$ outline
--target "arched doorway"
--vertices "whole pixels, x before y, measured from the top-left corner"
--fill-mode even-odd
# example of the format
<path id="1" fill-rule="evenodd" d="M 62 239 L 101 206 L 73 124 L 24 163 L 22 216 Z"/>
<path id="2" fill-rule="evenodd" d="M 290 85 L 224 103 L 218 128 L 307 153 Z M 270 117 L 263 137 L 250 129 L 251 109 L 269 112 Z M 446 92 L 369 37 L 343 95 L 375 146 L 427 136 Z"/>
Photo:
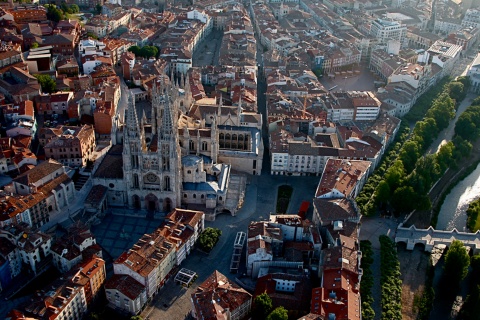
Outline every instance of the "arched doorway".
<path id="1" fill-rule="evenodd" d="M 164 212 L 165 212 L 169 213 L 172 209 L 172 202 L 170 198 L 165 198 L 163 202 L 163 208 Z"/>
<path id="2" fill-rule="evenodd" d="M 145 197 L 145 204 L 148 211 L 156 211 L 158 207 L 158 199 L 155 195 L 151 194 L 150 194 Z"/>
<path id="3" fill-rule="evenodd" d="M 133 195 L 132 200 L 133 198 L 133 205 L 134 209 L 141 209 L 140 198 L 138 195 Z"/>

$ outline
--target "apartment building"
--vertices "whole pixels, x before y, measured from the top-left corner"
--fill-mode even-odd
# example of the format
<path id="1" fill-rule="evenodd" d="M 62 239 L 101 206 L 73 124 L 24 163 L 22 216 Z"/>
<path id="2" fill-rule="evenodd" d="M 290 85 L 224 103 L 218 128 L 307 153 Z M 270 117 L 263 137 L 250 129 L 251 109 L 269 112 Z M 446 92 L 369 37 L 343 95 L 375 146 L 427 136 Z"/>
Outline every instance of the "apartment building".
<path id="1" fill-rule="evenodd" d="M 372 21 L 370 29 L 370 34 L 376 38 L 379 43 L 386 43 L 391 40 L 395 40 L 403 44 L 407 33 L 407 27 L 399 22 L 398 21 L 382 19 L 377 19 Z"/>
<path id="2" fill-rule="evenodd" d="M 54 159 L 66 166 L 77 167 L 86 166 L 87 161 L 91 160 L 95 149 L 95 133 L 92 125 L 83 125 L 82 127 L 62 126 L 51 131 L 59 135 L 49 138 L 44 147 L 46 158 Z"/>
<path id="3" fill-rule="evenodd" d="M 218 271 L 214 271 L 197 289 L 191 296 L 192 310 L 192 314 L 195 319 L 204 320 L 217 318 L 220 313 L 225 319 L 238 320 L 245 319 L 250 312 L 252 303 L 252 295 L 245 290 L 234 283 Z"/>

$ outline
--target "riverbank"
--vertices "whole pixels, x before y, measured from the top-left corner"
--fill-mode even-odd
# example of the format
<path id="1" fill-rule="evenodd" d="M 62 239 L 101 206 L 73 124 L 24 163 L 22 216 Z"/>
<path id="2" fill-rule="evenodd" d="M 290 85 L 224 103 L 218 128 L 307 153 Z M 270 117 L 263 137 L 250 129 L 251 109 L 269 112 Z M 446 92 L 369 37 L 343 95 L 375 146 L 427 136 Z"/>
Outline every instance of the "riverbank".
<path id="1" fill-rule="evenodd" d="M 480 138 L 473 145 L 473 147 L 470 156 L 461 160 L 457 165 L 458 170 L 449 170 L 441 177 L 436 185 L 432 189 L 429 194 L 429 197 L 432 205 L 430 210 L 418 211 L 411 215 L 409 219 L 405 221 L 404 226 L 407 227 L 414 225 L 418 228 L 427 228 L 430 226 L 436 227 L 439 212 L 446 197 L 455 186 L 472 172 L 473 172 L 480 161 Z"/>

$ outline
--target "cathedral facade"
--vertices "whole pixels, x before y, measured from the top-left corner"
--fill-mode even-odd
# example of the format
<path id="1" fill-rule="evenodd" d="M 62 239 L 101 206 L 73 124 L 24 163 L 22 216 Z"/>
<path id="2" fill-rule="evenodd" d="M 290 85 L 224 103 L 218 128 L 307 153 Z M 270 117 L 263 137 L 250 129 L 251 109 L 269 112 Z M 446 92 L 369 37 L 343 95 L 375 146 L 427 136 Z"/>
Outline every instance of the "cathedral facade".
<path id="1" fill-rule="evenodd" d="M 142 209 L 146 209 L 150 211 L 163 211 L 168 212 L 181 205 L 181 166 L 177 127 L 178 111 L 175 91 L 171 86 L 159 85 L 153 85 L 150 115 L 147 119 L 145 108 L 137 108 L 132 98 L 130 97 L 125 121 L 123 147 L 123 176 L 126 190 L 127 207 Z M 137 114 L 141 109 L 142 115 Z"/>

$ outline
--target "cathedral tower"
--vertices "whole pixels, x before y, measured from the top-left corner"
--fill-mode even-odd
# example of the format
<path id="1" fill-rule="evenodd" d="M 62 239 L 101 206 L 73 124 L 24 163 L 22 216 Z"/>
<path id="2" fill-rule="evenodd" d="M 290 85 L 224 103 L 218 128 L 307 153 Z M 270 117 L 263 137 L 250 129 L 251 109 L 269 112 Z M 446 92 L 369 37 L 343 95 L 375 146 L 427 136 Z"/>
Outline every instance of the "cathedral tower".
<path id="1" fill-rule="evenodd" d="M 152 104 L 150 108 L 151 114 L 150 121 L 146 117 L 146 110 L 136 107 L 133 99 L 129 96 L 126 125 L 124 132 L 124 148 L 123 152 L 124 174 L 124 180 L 127 185 L 128 206 L 132 208 L 168 212 L 180 205 L 181 200 L 180 196 L 182 179 L 180 172 L 181 167 L 177 125 L 178 117 L 177 107 L 174 101 L 175 91 L 170 83 L 166 85 L 163 81 L 159 83 L 155 82 L 152 89 Z M 145 133 L 145 126 L 150 128 L 151 134 Z M 139 122 L 138 114 L 143 116 Z"/>

